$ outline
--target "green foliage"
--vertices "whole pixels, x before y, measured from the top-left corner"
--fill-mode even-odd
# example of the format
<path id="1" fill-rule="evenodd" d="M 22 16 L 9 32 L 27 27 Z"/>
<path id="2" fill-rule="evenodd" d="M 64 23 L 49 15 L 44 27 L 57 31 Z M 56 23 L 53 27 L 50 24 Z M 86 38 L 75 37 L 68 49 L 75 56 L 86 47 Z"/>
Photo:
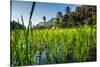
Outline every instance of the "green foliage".
<path id="1" fill-rule="evenodd" d="M 27 35 L 27 31 L 25 30 L 14 30 L 10 33 L 12 33 L 11 38 L 12 57 L 11 59 L 12 61 L 12 65 L 17 66 L 25 65 L 42 64 L 62 63 L 73 62 L 82 62 L 87 61 L 90 56 L 89 55 L 89 51 L 92 46 L 96 46 L 96 35 L 95 37 L 96 33 L 96 28 L 95 30 L 94 26 L 93 26 L 92 30 L 90 26 L 84 25 L 85 26 L 80 26 L 80 28 L 76 28 L 54 29 L 45 29 L 41 30 L 37 29 L 38 30 L 29 30 L 28 33 L 28 38 Z M 33 36 L 32 34 L 33 32 Z M 26 57 L 27 55 L 27 59 Z"/>
<path id="2" fill-rule="evenodd" d="M 53 27 L 51 26 L 55 27 L 59 27 L 64 28 L 75 26 L 84 25 L 86 24 L 91 25 L 96 24 L 96 6 L 82 5 L 81 6 L 77 6 L 75 9 L 75 11 L 72 11 L 70 7 L 68 6 L 66 6 L 65 10 L 63 12 L 59 11 L 58 11 L 56 16 L 54 20 L 53 19 L 53 23 L 53 24 L 50 26 Z M 45 24 L 44 27 L 46 26 Z M 51 23 L 52 22 L 48 22 Z"/>

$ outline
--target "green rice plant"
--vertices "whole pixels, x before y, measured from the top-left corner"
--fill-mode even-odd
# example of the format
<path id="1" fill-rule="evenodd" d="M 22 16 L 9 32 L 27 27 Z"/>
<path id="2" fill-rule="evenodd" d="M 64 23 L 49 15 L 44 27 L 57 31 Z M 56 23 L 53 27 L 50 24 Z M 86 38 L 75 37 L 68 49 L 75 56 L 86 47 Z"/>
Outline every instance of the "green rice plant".
<path id="1" fill-rule="evenodd" d="M 89 55 L 89 51 L 91 47 L 92 46 L 96 46 L 96 44 L 90 44 L 97 41 L 94 39 L 96 38 L 95 33 L 96 35 L 96 30 L 94 27 L 92 33 L 90 36 L 91 31 L 91 27 L 89 26 L 83 26 L 81 27 L 77 30 L 75 28 L 59 29 L 48 29 L 50 30 L 46 29 L 40 30 L 39 29 L 35 30 L 29 30 L 28 37 L 27 36 L 27 31 L 23 32 L 23 30 L 20 30 L 12 31 L 11 40 L 12 40 L 11 44 L 13 52 L 12 54 L 13 58 L 12 57 L 13 61 L 13 64 L 16 65 L 24 65 L 39 64 L 50 64 L 59 63 L 76 62 L 82 62 L 87 61 L 90 56 Z M 26 53 L 27 53 L 28 59 L 27 61 L 30 61 L 26 64 Z M 93 36 L 93 39 L 92 42 L 90 38 L 90 37 Z M 46 59 L 42 61 L 40 60 L 44 58 L 45 56 L 46 58 Z M 26 38 L 28 38 L 29 36 L 28 44 Z M 40 57 L 40 58 L 38 57 L 39 55 Z M 16 36 L 17 33 L 17 38 Z M 27 47 L 27 49 L 25 48 Z M 46 54 L 45 52 L 46 50 Z M 27 43 L 27 46 L 26 45 Z"/>

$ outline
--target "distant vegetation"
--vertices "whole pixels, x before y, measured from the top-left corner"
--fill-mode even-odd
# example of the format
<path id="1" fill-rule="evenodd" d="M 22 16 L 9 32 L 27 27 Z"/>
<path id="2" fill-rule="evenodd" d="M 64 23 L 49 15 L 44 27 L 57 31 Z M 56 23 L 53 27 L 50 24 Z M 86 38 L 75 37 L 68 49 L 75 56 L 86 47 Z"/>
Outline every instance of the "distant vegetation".
<path id="1" fill-rule="evenodd" d="M 15 21 L 10 21 L 10 28 L 11 30 L 20 29 L 24 29 L 27 28 L 23 25 Z"/>
<path id="2" fill-rule="evenodd" d="M 43 21 L 39 23 L 35 26 L 33 25 L 32 29 L 33 28 L 38 28 L 36 29 L 40 28 L 38 29 L 42 28 L 41 29 L 54 27 L 55 28 L 59 27 L 62 28 L 70 27 L 84 25 L 84 24 L 91 25 L 95 25 L 96 23 L 96 6 L 93 6 L 84 5 L 80 6 L 77 6 L 75 10 L 76 11 L 71 11 L 71 9 L 68 5 L 65 9 L 64 14 L 60 11 L 58 11 L 56 17 L 52 18 L 51 19 L 51 20 L 46 21 L 46 16 L 43 16 Z M 24 28 L 26 27 L 22 25 L 24 24 L 19 24 L 19 23 L 15 21 L 11 21 L 12 23 L 11 22 L 12 27 L 11 25 L 12 28 L 10 29 L 14 29 L 19 27 L 20 28 Z"/>
<path id="3" fill-rule="evenodd" d="M 57 27 L 64 28 L 69 27 L 78 26 L 86 24 L 89 25 L 93 25 L 94 24 L 95 26 L 96 22 L 96 6 L 93 6 L 84 5 L 80 6 L 77 6 L 75 10 L 76 11 L 71 11 L 71 9 L 68 5 L 65 9 L 64 14 L 60 11 L 58 11 L 57 16 L 53 18 L 50 19 L 52 20 L 46 21 L 46 16 L 43 17 L 43 19 L 44 21 L 39 23 L 38 25 L 37 23 L 37 27 L 42 28 L 46 27 L 44 28 Z"/>

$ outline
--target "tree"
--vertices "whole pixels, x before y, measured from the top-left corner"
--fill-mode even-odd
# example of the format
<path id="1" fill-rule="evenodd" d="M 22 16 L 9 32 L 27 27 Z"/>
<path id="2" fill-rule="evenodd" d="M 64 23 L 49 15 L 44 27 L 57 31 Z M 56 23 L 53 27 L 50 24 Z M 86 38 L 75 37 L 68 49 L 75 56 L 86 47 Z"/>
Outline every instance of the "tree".
<path id="1" fill-rule="evenodd" d="M 76 16 L 76 20 L 78 20 L 75 22 L 79 22 L 77 23 L 83 25 L 86 24 L 90 24 L 88 25 L 94 24 L 92 23 L 96 21 L 95 17 L 96 19 L 96 7 L 94 6 L 83 5 L 81 6 L 77 6 L 75 12 Z"/>
<path id="2" fill-rule="evenodd" d="M 43 18 L 44 22 L 46 22 L 46 17 L 44 15 Z"/>
<path id="3" fill-rule="evenodd" d="M 62 26 L 67 27 L 70 23 L 70 19 L 71 9 L 68 5 L 65 10 L 65 13 L 62 20 L 63 22 Z"/>
<path id="4" fill-rule="evenodd" d="M 69 15 L 71 11 L 71 9 L 68 5 L 65 10 L 65 14 Z"/>
<path id="5" fill-rule="evenodd" d="M 19 29 L 24 29 L 27 28 L 23 25 L 19 23 L 19 19 L 17 23 L 14 19 L 13 21 L 10 21 L 10 25 L 11 25 L 10 29 L 12 30 Z"/>
<path id="6" fill-rule="evenodd" d="M 77 23 L 75 24 L 79 26 L 80 25 L 84 25 L 86 23 L 84 22 L 87 17 L 86 18 L 87 14 L 86 16 L 87 12 L 86 14 L 87 6 L 85 5 L 81 5 L 83 6 L 77 6 L 75 10 L 75 14 L 76 18 L 75 18 Z"/>
<path id="7" fill-rule="evenodd" d="M 56 25 L 59 26 L 61 25 L 63 16 L 61 11 L 58 11 L 56 21 Z"/>
<path id="8" fill-rule="evenodd" d="M 59 19 L 63 17 L 62 12 L 60 11 L 58 11 L 57 15 L 57 19 L 58 17 Z"/>
<path id="9" fill-rule="evenodd" d="M 44 26 L 45 28 L 47 24 L 46 22 L 46 18 L 47 17 L 43 16 Z"/>

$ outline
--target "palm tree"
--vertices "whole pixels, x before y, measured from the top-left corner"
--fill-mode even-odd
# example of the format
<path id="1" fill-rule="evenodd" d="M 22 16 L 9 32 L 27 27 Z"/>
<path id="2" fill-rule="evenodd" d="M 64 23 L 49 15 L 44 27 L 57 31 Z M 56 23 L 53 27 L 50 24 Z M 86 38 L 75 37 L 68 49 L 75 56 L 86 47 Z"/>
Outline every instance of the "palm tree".
<path id="1" fill-rule="evenodd" d="M 46 24 L 45 21 L 46 23 L 46 18 L 47 17 L 43 16 L 44 25 L 46 28 Z"/>
<path id="2" fill-rule="evenodd" d="M 63 16 L 61 11 L 58 11 L 57 16 L 57 20 L 56 18 L 57 24 L 61 24 L 62 20 L 62 18 Z"/>
<path id="3" fill-rule="evenodd" d="M 46 22 L 46 17 L 44 15 L 43 18 L 44 22 Z"/>
<path id="4" fill-rule="evenodd" d="M 70 19 L 71 9 L 68 5 L 65 10 L 65 14 L 64 14 L 63 18 L 62 22 L 63 20 L 63 25 L 64 27 L 68 26 L 69 22 L 70 24 Z"/>

